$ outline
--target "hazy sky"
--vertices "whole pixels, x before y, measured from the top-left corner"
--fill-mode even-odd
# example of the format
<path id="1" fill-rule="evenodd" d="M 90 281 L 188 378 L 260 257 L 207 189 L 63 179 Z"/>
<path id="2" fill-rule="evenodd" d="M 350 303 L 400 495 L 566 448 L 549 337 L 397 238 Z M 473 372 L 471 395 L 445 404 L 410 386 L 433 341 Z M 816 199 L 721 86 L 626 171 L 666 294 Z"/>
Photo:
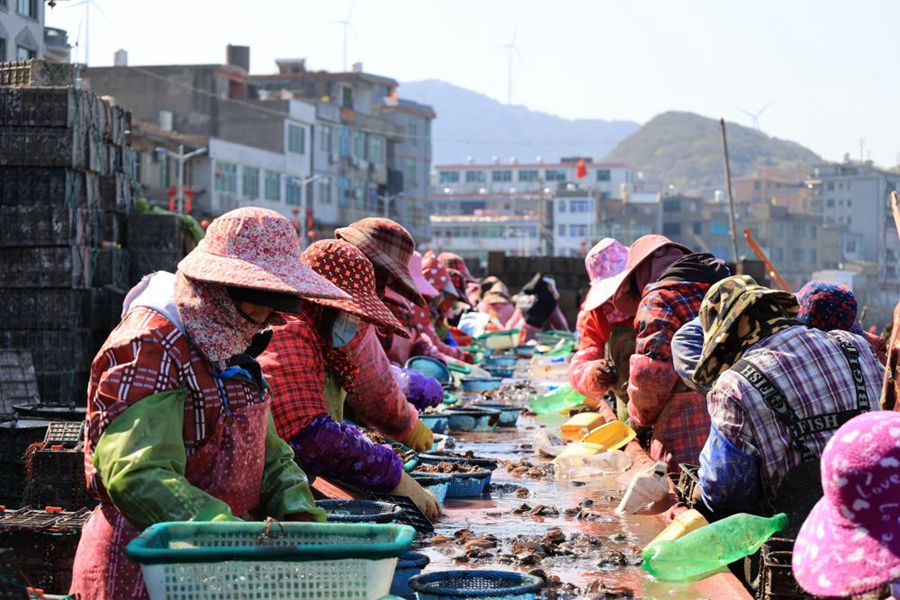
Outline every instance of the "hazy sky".
<path id="1" fill-rule="evenodd" d="M 305 57 L 310 69 L 341 70 L 344 60 L 344 27 L 334 22 L 351 19 L 347 37 L 348 65 L 361 60 L 365 71 L 405 81 L 440 79 L 507 102 L 508 50 L 500 47 L 515 40 L 520 55 L 513 58 L 513 103 L 568 118 L 624 119 L 643 123 L 666 110 L 683 110 L 752 126 L 754 112 L 764 133 L 805 145 L 828 160 L 840 161 L 845 153 L 886 166 L 896 165 L 900 156 L 900 78 L 898 74 L 900 2 L 829 0 L 451 0 L 218 0 L 89 0 L 58 0 L 56 8 L 47 8 L 46 25 L 68 30 L 71 42 L 80 41 L 74 55 L 81 63 L 89 47 L 89 65 L 110 66 L 116 49 L 127 49 L 130 65 L 223 63 L 227 43 L 251 46 L 251 72 L 258 74 L 275 72 L 275 58 Z"/>

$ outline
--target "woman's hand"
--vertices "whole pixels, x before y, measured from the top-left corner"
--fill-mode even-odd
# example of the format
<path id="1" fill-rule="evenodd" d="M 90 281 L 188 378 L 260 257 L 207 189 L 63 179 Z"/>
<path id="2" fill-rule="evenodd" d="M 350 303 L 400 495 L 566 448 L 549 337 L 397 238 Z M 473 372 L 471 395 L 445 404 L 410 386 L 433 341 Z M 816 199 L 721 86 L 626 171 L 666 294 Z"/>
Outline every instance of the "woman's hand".
<path id="1" fill-rule="evenodd" d="M 400 482 L 391 493 L 393 495 L 400 495 L 409 497 L 430 521 L 436 520 L 441 514 L 440 508 L 434 495 L 430 492 L 426 490 L 407 473 L 403 471 Z"/>

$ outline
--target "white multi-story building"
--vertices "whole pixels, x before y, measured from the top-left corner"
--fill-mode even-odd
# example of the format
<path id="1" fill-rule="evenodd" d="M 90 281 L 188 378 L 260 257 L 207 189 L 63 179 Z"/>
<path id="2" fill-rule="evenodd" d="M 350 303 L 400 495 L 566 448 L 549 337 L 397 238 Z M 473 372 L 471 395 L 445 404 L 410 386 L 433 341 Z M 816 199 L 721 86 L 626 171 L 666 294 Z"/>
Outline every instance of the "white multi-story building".
<path id="1" fill-rule="evenodd" d="M 6 61 L 25 60 L 44 56 L 44 0 L 1 0 L 0 5 L 0 62 Z"/>

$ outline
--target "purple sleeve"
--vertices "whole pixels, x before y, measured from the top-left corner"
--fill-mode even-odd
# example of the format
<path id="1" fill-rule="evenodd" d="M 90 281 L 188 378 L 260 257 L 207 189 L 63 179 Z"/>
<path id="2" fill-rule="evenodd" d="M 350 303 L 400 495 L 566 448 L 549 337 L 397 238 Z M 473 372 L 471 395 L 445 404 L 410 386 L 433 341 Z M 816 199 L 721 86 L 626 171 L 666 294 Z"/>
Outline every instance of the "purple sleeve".
<path id="1" fill-rule="evenodd" d="M 400 482 L 403 466 L 398 456 L 387 446 L 373 444 L 355 426 L 335 422 L 329 415 L 320 415 L 314 419 L 289 442 L 305 472 L 314 475 L 333 477 L 349 484 L 382 493 L 392 491 Z"/>

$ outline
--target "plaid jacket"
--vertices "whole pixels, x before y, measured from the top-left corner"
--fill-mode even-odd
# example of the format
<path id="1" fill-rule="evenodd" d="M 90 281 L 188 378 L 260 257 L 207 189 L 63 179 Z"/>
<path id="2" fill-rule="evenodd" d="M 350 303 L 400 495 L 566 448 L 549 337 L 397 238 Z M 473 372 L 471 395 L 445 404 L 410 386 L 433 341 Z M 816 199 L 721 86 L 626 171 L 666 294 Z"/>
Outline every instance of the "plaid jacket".
<path id="1" fill-rule="evenodd" d="M 707 398 L 713 431 L 701 457 L 700 481 L 704 499 L 711 508 L 728 507 L 746 509 L 763 495 L 768 497 L 777 490 L 787 472 L 801 462 L 801 454 L 792 444 L 788 429 L 765 403 L 757 390 L 737 371 L 730 369 L 721 374 Z M 742 357 L 765 374 L 783 393 L 799 419 L 857 408 L 857 399 L 853 379 L 848 363 L 835 338 L 839 337 L 853 344 L 858 351 L 870 407 L 877 409 L 884 369 L 871 347 L 863 338 L 844 331 L 825 332 L 794 325 L 756 343 Z M 835 430 L 814 432 L 802 438 L 817 457 Z"/>
<path id="2" fill-rule="evenodd" d="M 130 406 L 153 394 L 183 388 L 188 392 L 185 407 L 183 437 L 188 459 L 210 437 L 223 409 L 213 365 L 203 357 L 174 324 L 157 311 L 144 307 L 135 307 L 110 334 L 93 360 L 88 391 L 87 416 L 87 439 L 85 445 L 85 465 L 88 487 L 94 497 L 109 500 L 92 464 L 94 448 L 110 423 Z M 232 410 L 243 408 L 248 404 L 268 402 L 253 385 L 234 379 L 219 380 Z"/>

